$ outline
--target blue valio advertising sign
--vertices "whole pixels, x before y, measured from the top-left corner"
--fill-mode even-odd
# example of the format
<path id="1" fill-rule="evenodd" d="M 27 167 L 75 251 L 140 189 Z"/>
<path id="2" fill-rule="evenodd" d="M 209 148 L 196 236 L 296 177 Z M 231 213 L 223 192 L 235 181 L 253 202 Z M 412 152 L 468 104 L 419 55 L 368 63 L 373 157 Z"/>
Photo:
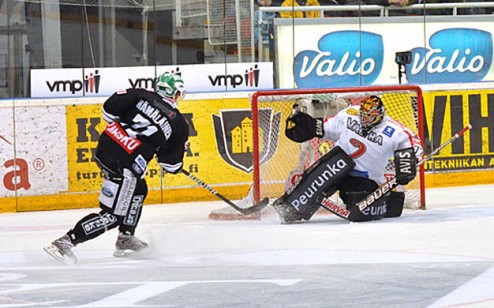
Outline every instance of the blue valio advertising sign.
<path id="1" fill-rule="evenodd" d="M 357 86 L 361 84 L 372 84 L 380 74 L 383 66 L 384 54 L 384 49 L 382 36 L 374 33 L 354 31 L 340 31 L 327 34 L 320 38 L 318 45 L 318 50 L 303 50 L 295 56 L 293 67 L 295 81 L 298 87 L 303 88 L 313 88 L 324 87 L 330 84 L 335 87 L 344 86 Z M 360 42 L 363 42 L 364 48 Z"/>
<path id="2" fill-rule="evenodd" d="M 402 67 L 401 83 L 422 84 L 470 83 L 494 81 L 493 45 L 494 29 L 494 20 L 463 22 L 437 22 L 433 19 L 425 25 L 422 18 L 412 22 L 408 19 L 404 18 L 394 23 L 380 23 L 371 19 L 361 25 L 349 23 L 333 24 L 324 26 L 309 24 L 302 24 L 293 26 L 286 24 L 277 25 L 277 55 L 280 60 L 278 68 L 279 88 L 300 88 L 343 87 L 398 84 L 400 80 L 398 65 L 395 61 L 396 52 L 411 51 L 412 58 L 410 63 Z"/>
<path id="3" fill-rule="evenodd" d="M 493 55 L 493 35 L 489 32 L 477 29 L 461 28 L 452 28 L 438 31 L 434 33 L 429 37 L 428 48 L 416 47 L 411 49 L 412 55 L 412 62 L 406 65 L 406 76 L 409 82 L 417 84 L 426 83 L 452 83 L 477 82 L 484 81 L 492 65 Z"/>

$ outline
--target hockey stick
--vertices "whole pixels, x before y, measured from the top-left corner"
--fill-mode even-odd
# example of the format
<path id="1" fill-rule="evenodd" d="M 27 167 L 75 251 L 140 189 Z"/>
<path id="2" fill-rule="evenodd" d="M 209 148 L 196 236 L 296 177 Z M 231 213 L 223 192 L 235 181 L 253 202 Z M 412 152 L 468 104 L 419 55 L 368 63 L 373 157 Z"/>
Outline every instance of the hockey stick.
<path id="1" fill-rule="evenodd" d="M 397 186 L 396 177 L 392 178 L 392 179 L 378 187 L 375 191 L 370 194 L 364 199 L 357 203 L 359 210 L 362 211 L 366 209 L 370 205 L 380 199 Z M 421 165 L 432 158 L 432 157 L 436 155 L 444 148 L 450 144 L 455 141 L 460 137 L 467 131 L 473 127 L 469 124 L 466 126 L 441 145 L 427 156 L 417 163 L 417 167 Z"/>
<path id="2" fill-rule="evenodd" d="M 182 169 L 182 173 L 186 175 L 191 179 L 201 186 L 220 199 L 229 205 L 234 209 L 244 215 L 249 215 L 257 212 L 261 210 L 268 205 L 270 199 L 265 198 L 251 207 L 241 208 L 215 190 L 207 184 L 202 181 L 186 170 Z"/>

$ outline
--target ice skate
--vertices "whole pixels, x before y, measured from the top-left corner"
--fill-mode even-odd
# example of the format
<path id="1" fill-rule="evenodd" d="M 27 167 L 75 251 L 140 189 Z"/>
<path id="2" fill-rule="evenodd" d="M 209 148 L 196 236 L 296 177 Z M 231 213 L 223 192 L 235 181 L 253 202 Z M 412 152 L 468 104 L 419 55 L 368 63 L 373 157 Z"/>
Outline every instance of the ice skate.
<path id="1" fill-rule="evenodd" d="M 129 254 L 129 253 L 142 251 L 148 247 L 148 244 L 133 235 L 129 235 L 120 233 L 116 242 L 116 249 L 112 256 L 117 257 L 123 257 Z"/>
<path id="2" fill-rule="evenodd" d="M 299 214 L 289 205 L 285 203 L 284 203 L 282 198 L 275 200 L 272 205 L 272 206 L 276 211 L 277 212 L 279 217 L 282 224 L 291 224 L 301 220 L 301 218 Z"/>
<path id="3" fill-rule="evenodd" d="M 77 258 L 71 250 L 74 246 L 71 241 L 68 235 L 65 235 L 60 238 L 54 241 L 50 245 L 43 248 L 47 253 L 58 261 L 65 264 L 69 265 L 73 265 L 77 262 Z"/>

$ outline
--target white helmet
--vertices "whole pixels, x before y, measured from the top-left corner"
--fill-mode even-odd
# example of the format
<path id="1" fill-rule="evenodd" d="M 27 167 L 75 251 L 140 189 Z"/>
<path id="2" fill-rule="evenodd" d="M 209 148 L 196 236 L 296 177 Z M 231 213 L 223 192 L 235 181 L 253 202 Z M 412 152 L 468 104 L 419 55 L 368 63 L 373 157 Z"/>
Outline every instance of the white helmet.
<path id="1" fill-rule="evenodd" d="M 177 102 L 185 98 L 185 89 L 184 82 L 180 75 L 166 72 L 158 77 L 156 85 L 156 91 L 163 96 L 173 99 Z"/>

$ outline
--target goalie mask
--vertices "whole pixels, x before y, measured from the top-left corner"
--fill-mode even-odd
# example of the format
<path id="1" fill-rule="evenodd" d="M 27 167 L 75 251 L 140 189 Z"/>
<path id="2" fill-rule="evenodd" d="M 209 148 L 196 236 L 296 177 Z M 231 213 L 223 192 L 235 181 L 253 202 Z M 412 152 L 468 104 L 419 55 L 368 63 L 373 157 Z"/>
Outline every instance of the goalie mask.
<path id="1" fill-rule="evenodd" d="M 156 85 L 156 89 L 159 94 L 165 97 L 171 98 L 177 102 L 184 99 L 185 95 L 185 89 L 184 82 L 180 75 L 174 74 L 166 72 L 159 76 Z"/>
<path id="2" fill-rule="evenodd" d="M 362 128 L 366 131 L 370 130 L 370 129 L 381 122 L 385 115 L 385 108 L 382 101 L 379 97 L 375 96 L 371 96 L 362 101 L 359 113 Z"/>

